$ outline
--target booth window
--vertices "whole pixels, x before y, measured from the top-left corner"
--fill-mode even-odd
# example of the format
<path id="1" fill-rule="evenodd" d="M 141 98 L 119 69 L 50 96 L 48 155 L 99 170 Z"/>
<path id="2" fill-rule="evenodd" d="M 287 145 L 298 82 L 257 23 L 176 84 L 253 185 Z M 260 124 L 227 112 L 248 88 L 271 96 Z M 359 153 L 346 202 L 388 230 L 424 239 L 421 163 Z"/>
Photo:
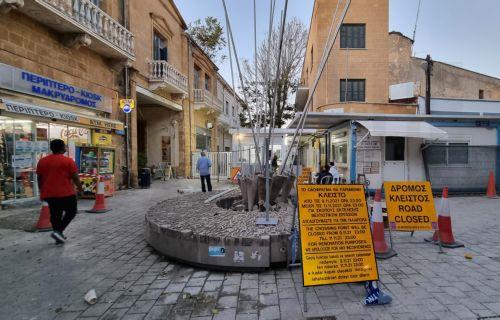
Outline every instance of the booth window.
<path id="1" fill-rule="evenodd" d="M 353 101 L 365 101 L 365 79 L 340 79 L 340 102 Z"/>
<path id="2" fill-rule="evenodd" d="M 434 143 L 429 149 L 426 153 L 427 160 L 430 165 L 440 165 L 444 166 L 449 165 L 469 165 L 469 144 L 464 142 L 457 142 L 455 143 Z"/>
<path id="3" fill-rule="evenodd" d="M 385 150 L 385 160 L 388 161 L 405 161 L 405 138 L 403 137 L 386 137 Z"/>
<path id="4" fill-rule="evenodd" d="M 332 147 L 333 159 L 335 163 L 347 163 L 347 142 L 344 142 L 340 143 L 332 144 Z"/>
<path id="5" fill-rule="evenodd" d="M 350 48 L 361 49 L 365 48 L 365 40 L 366 28 L 365 24 L 343 24 L 341 28 L 340 39 L 340 48 Z"/>

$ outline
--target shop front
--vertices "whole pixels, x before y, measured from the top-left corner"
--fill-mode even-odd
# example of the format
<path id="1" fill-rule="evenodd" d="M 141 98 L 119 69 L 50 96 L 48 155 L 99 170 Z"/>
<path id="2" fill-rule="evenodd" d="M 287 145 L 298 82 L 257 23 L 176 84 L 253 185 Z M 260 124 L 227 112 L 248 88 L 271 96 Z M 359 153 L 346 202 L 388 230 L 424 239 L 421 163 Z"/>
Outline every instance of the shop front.
<path id="1" fill-rule="evenodd" d="M 75 160 L 85 185 L 85 196 L 94 196 L 98 175 L 105 181 L 107 193 L 112 194 L 115 184 L 116 147 L 124 127 L 122 123 L 97 115 L 99 111 L 111 110 L 111 105 L 102 108 L 100 103 L 113 101 L 91 91 L 75 87 L 14 68 L 1 65 L 3 72 L 0 76 L 0 204 L 5 205 L 38 198 L 39 192 L 37 184 L 36 165 L 41 158 L 50 153 L 49 145 L 51 140 L 58 139 L 65 141 L 67 148 L 66 155 Z M 30 89 L 24 82 L 38 83 Z M 105 112 L 100 112 L 99 115 L 105 115 Z M 33 94 L 27 90 L 34 90 Z M 61 101 L 68 100 L 68 104 Z"/>
<path id="2" fill-rule="evenodd" d="M 435 191 L 439 191 L 446 185 L 451 191 L 462 192 L 484 192 L 490 173 L 500 176 L 500 116 L 424 115 L 367 115 L 353 114 L 333 115 L 325 113 L 313 113 L 308 116 L 305 125 L 308 129 L 315 129 L 322 132 L 326 130 L 325 137 L 329 144 L 326 156 L 330 161 L 334 161 L 342 178 L 349 182 L 364 182 L 372 192 L 383 185 L 384 181 L 430 181 Z M 325 157 L 320 147 L 320 155 L 312 161 L 302 156 L 302 165 L 312 167 Z M 307 151 L 315 144 L 310 142 L 302 145 L 302 150 Z M 297 119 L 289 126 L 293 129 Z"/>

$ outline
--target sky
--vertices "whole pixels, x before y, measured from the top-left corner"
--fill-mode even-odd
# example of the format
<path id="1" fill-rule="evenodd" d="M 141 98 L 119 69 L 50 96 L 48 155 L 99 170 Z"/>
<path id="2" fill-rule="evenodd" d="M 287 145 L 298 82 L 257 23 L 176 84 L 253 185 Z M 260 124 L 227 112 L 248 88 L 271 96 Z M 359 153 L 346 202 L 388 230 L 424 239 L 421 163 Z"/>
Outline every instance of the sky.
<path id="1" fill-rule="evenodd" d="M 500 38 L 497 33 L 500 28 L 500 0 L 422 0 L 416 34 L 414 51 L 416 56 L 421 57 L 431 54 L 433 59 L 485 74 L 500 78 Z M 253 0 L 226 0 L 235 42 L 240 60 L 245 59 L 252 59 L 254 50 L 253 31 Z M 399 31 L 411 38 L 413 34 L 419 0 L 390 0 L 389 21 L 389 31 Z M 224 12 L 221 0 L 174 0 L 187 23 L 210 16 L 216 17 L 225 25 Z M 309 28 L 310 21 L 314 0 L 289 0 L 287 19 L 297 17 Z M 269 0 L 257 0 L 257 41 L 261 42 L 265 37 L 268 29 L 269 13 Z M 227 81 L 231 84 L 229 61 L 219 66 L 220 72 Z M 285 1 L 278 0 L 281 10 Z"/>

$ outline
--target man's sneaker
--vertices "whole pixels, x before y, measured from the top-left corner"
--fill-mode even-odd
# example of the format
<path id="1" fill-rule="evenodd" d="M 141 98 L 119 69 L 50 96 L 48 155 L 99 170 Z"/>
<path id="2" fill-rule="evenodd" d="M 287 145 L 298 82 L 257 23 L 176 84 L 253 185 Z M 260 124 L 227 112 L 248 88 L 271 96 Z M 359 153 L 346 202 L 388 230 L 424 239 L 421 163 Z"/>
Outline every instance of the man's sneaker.
<path id="1" fill-rule="evenodd" d="M 60 233 L 56 231 L 51 233 L 51 237 L 56 241 L 56 244 L 63 244 L 65 242 L 63 237 Z"/>

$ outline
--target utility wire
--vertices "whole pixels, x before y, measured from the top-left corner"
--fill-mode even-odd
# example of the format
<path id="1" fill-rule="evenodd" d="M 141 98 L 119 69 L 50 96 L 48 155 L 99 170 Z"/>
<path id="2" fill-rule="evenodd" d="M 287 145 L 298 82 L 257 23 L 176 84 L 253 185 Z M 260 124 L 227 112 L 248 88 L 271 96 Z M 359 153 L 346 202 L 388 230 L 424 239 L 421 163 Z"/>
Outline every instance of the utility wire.
<path id="1" fill-rule="evenodd" d="M 420 13 L 421 5 L 422 0 L 419 0 L 417 10 L 416 19 L 413 33 L 412 42 L 412 56 L 414 56 L 414 52 L 413 52 L 416 35 L 416 34 L 418 23 Z"/>

